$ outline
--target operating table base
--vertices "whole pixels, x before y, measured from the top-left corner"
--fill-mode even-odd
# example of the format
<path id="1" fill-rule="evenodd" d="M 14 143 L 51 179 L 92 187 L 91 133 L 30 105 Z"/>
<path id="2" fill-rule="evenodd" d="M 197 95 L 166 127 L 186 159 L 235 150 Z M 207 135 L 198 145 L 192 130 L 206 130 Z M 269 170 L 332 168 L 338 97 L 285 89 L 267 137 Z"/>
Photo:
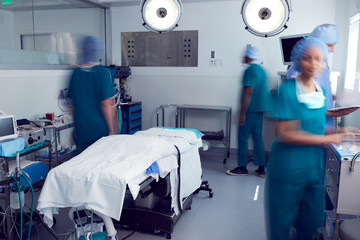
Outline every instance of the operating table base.
<path id="1" fill-rule="evenodd" d="M 173 210 L 171 210 L 171 199 L 161 199 L 159 203 L 151 209 L 142 208 L 135 206 L 131 199 L 125 199 L 120 221 L 114 224 L 120 224 L 128 227 L 132 229 L 138 230 L 153 231 L 154 233 L 163 232 L 167 234 L 166 238 L 171 240 L 171 234 L 177 221 L 180 217 L 182 213 L 176 215 Z M 193 195 L 189 195 L 183 202 L 184 209 L 191 209 Z"/>

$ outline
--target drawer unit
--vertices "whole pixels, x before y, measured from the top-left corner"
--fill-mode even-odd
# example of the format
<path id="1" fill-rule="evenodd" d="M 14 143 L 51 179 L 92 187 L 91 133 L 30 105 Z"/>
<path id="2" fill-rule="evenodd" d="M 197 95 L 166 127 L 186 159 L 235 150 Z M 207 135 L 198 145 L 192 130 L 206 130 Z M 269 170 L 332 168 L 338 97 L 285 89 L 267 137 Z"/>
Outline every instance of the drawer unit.
<path id="1" fill-rule="evenodd" d="M 122 126 L 121 133 L 124 134 L 132 134 L 136 132 L 137 131 L 142 130 L 142 107 L 141 102 L 130 102 L 121 106 L 122 114 Z"/>

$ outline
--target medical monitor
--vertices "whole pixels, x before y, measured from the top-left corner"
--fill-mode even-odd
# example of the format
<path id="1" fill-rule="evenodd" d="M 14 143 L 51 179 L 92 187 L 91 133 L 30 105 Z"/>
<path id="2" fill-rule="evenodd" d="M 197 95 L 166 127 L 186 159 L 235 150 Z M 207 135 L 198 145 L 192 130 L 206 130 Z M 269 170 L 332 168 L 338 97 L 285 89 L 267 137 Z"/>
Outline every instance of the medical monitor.
<path id="1" fill-rule="evenodd" d="M 11 115 L 0 115 L 0 141 L 4 140 L 18 137 L 18 131 L 15 117 Z"/>
<path id="2" fill-rule="evenodd" d="M 297 34 L 299 35 L 284 36 L 280 37 L 280 48 L 281 48 L 283 64 L 286 65 L 292 65 L 291 58 L 290 60 L 291 54 L 291 52 L 294 46 L 299 40 L 304 38 L 304 36 L 309 36 L 309 34 Z"/>

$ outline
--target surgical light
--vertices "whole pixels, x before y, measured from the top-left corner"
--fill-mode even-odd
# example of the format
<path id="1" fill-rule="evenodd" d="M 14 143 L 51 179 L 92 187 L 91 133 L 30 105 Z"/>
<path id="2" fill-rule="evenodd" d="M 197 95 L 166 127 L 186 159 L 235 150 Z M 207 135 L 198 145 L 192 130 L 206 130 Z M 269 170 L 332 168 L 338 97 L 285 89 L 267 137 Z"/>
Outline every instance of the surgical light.
<path id="1" fill-rule="evenodd" d="M 289 5 L 288 0 L 244 0 L 241 11 L 243 20 L 246 26 L 245 29 L 251 33 L 257 36 L 264 37 L 268 37 L 276 35 L 284 31 L 287 27 L 286 23 L 288 22 L 290 9 Z"/>
<path id="2" fill-rule="evenodd" d="M 166 32 L 172 30 L 179 25 L 176 24 L 179 22 L 182 12 L 182 5 L 180 0 L 143 0 L 141 6 L 141 11 L 142 17 L 144 22 L 143 25 L 150 30 L 157 32 Z"/>

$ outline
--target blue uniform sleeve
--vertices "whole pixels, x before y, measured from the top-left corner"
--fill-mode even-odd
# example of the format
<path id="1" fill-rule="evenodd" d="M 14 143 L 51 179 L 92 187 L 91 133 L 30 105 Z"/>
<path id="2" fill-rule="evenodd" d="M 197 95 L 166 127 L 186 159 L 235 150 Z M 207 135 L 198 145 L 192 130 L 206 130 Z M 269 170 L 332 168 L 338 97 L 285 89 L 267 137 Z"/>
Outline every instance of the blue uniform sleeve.
<path id="1" fill-rule="evenodd" d="M 74 88 L 73 90 L 74 78 L 76 77 L 74 77 L 78 70 L 79 69 L 74 69 L 70 77 L 68 87 L 67 96 L 65 96 L 71 99 L 74 97 Z"/>
<path id="2" fill-rule="evenodd" d="M 256 80 L 257 76 L 254 70 L 254 68 L 250 67 L 249 68 L 245 70 L 243 77 L 243 87 L 255 87 L 257 82 Z"/>
<path id="3" fill-rule="evenodd" d="M 97 76 L 99 80 L 98 88 L 99 92 L 99 96 L 101 101 L 108 99 L 114 96 L 115 94 L 112 78 L 110 73 L 109 70 L 103 67 L 99 67 L 98 72 L 98 76 Z"/>
<path id="4" fill-rule="evenodd" d="M 275 90 L 273 93 L 273 108 L 271 114 L 270 112 L 270 117 L 271 117 L 278 120 L 298 120 L 302 117 L 300 116 L 299 115 L 299 104 L 296 95 L 295 84 L 294 80 L 290 80 L 290 81 L 285 82 L 281 85 L 279 89 Z"/>

